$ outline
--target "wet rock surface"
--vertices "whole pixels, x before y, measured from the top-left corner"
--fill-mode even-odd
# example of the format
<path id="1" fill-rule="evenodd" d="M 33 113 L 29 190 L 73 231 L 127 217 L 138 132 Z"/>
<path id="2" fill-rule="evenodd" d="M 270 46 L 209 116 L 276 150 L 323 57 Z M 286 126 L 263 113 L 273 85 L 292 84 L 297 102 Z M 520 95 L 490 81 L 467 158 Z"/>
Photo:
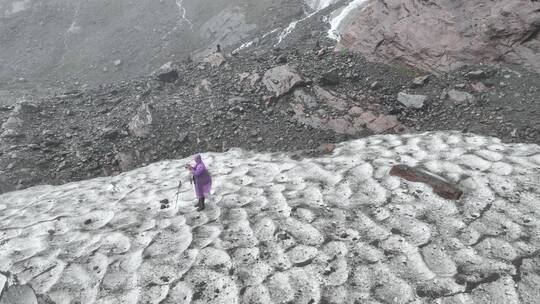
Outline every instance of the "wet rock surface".
<path id="1" fill-rule="evenodd" d="M 425 183 L 432 187 L 434 192 L 444 198 L 456 200 L 460 198 L 464 193 L 454 185 L 451 184 L 441 178 L 427 172 L 414 168 L 404 165 L 397 165 L 392 168 L 389 175 L 400 177 L 413 182 L 420 182 Z"/>
<path id="2" fill-rule="evenodd" d="M 396 60 L 418 68 L 438 73 L 450 71 L 465 65 L 502 62 L 524 66 L 540 73 L 540 61 L 538 61 L 538 50 L 540 46 L 540 2 L 527 0 L 431 1 L 399 0 L 389 3 L 385 1 L 366 0 L 364 5 L 354 11 L 348 23 L 342 31 L 342 38 L 337 48 L 359 51 L 369 58 L 389 62 Z M 469 74 L 475 79 L 481 75 Z"/>

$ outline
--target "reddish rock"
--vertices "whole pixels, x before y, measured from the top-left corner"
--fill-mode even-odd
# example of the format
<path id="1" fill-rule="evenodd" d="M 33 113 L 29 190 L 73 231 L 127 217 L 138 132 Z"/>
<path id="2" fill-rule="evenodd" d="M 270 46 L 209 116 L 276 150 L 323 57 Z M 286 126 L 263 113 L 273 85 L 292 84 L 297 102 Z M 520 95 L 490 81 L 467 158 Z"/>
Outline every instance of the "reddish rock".
<path id="1" fill-rule="evenodd" d="M 396 117 L 394 116 L 389 116 L 381 115 L 375 120 L 370 123 L 367 124 L 367 128 L 369 129 L 376 134 L 379 134 L 389 130 L 397 126 L 398 126 L 399 122 L 398 122 Z"/>
<path id="2" fill-rule="evenodd" d="M 344 118 L 338 118 L 336 119 L 330 119 L 326 124 L 328 128 L 338 133 L 345 134 L 354 134 L 357 132 L 356 131 L 348 120 Z"/>
<path id="3" fill-rule="evenodd" d="M 371 60 L 390 61 L 400 60 L 408 65 L 438 73 L 448 71 L 469 64 L 500 62 L 523 65 L 540 73 L 540 61 L 537 56 L 540 45 L 540 2 L 528 0 L 513 0 L 435 1 L 403 0 L 383 1 L 369 0 L 365 5 L 354 10 L 349 17 L 350 23 L 345 25 L 337 49 L 345 49 L 362 53 Z"/>
<path id="4" fill-rule="evenodd" d="M 404 165 L 397 165 L 392 168 L 389 175 L 401 177 L 409 181 L 416 182 L 424 183 L 432 187 L 434 192 L 440 196 L 444 198 L 454 200 L 458 200 L 463 194 L 463 192 L 455 186 L 449 183 L 443 179 L 427 172 L 422 170 Z"/>
<path id="5" fill-rule="evenodd" d="M 364 112 L 360 115 L 360 120 L 365 124 L 367 124 L 373 121 L 377 118 L 372 112 L 368 111 Z"/>
<path id="6" fill-rule="evenodd" d="M 347 109 L 347 105 L 346 101 L 336 96 L 334 92 L 330 92 L 318 86 L 314 86 L 313 90 L 317 98 L 319 98 L 330 106 L 336 109 L 341 111 L 345 111 Z"/>

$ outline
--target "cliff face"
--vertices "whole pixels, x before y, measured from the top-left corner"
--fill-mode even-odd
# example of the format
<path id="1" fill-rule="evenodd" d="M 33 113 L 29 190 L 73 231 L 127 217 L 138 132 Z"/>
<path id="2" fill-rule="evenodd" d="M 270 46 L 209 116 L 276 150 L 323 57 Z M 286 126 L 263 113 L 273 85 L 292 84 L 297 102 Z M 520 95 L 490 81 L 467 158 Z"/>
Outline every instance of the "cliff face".
<path id="1" fill-rule="evenodd" d="M 165 62 L 185 59 L 209 48 L 215 50 L 217 43 L 225 48 L 279 26 L 283 26 L 302 15 L 305 3 L 301 0 L 289 1 L 255 0 L 142 0 L 135 1 L 121 0 L 110 1 L 100 0 L 48 0 L 18 1 L 0 1 L 0 91 L 14 83 L 31 88 L 42 85 L 48 87 L 60 87 L 60 82 L 98 84 L 124 80 L 147 74 Z"/>
<path id="2" fill-rule="evenodd" d="M 521 65 L 536 71 L 540 71 L 540 2 L 533 0 L 498 0 L 456 1 L 444 0 L 440 1 L 422 0 L 372 0 L 351 13 L 349 25 L 343 27 L 341 39 L 338 48 L 361 52 L 372 60 L 390 61 L 397 60 L 416 67 L 434 72 L 445 72 L 467 64 L 502 62 Z"/>

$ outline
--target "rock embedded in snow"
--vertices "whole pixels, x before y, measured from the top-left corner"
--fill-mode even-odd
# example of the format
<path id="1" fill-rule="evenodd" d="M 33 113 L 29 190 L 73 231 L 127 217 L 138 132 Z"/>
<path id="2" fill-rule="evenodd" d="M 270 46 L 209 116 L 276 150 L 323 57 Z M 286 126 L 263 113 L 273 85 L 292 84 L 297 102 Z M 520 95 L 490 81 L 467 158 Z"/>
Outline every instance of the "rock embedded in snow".
<path id="1" fill-rule="evenodd" d="M 404 105 L 408 107 L 412 107 L 417 109 L 421 109 L 424 105 L 424 104 L 428 97 L 424 95 L 417 95 L 409 94 L 404 92 L 400 92 L 398 95 L 398 101 Z"/>
<path id="2" fill-rule="evenodd" d="M 262 80 L 267 89 L 271 92 L 277 97 L 279 97 L 290 92 L 292 89 L 305 83 L 305 81 L 301 75 L 300 75 L 293 69 L 287 65 L 283 65 L 271 69 L 265 72 Z"/>
<path id="3" fill-rule="evenodd" d="M 463 191 L 454 186 L 440 178 L 429 173 L 421 171 L 421 170 L 407 166 L 402 165 L 398 165 L 393 167 L 390 172 L 390 175 L 397 176 L 401 177 L 407 180 L 414 182 L 418 182 L 425 183 L 429 185 L 433 188 L 434 192 L 445 198 L 450 199 L 457 200 L 463 195 Z"/>

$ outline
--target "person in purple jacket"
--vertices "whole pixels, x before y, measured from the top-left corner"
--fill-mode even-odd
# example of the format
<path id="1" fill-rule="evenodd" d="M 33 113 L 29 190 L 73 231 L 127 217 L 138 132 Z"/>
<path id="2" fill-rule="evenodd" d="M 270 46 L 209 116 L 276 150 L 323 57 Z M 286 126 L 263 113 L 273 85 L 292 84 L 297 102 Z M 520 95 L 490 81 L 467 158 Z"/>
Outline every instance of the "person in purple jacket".
<path id="1" fill-rule="evenodd" d="M 196 155 L 194 158 L 195 164 L 193 167 L 189 163 L 186 167 L 192 174 L 195 190 L 198 199 L 197 210 L 200 211 L 205 209 L 205 198 L 209 195 L 211 191 L 212 181 L 211 177 L 200 155 Z"/>

